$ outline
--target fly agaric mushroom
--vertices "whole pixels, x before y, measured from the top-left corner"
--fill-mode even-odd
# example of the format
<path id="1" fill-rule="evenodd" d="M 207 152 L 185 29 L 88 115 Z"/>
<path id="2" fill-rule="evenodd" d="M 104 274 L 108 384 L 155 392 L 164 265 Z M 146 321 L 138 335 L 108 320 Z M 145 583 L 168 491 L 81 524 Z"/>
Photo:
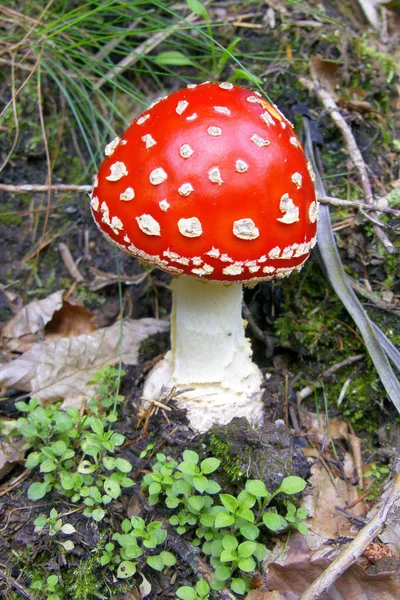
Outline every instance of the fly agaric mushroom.
<path id="1" fill-rule="evenodd" d="M 91 197 L 91 209 L 97 225 L 109 240 L 136 257 L 173 275 L 173 307 L 171 319 L 171 350 L 150 374 L 144 389 L 145 398 L 156 398 L 163 387 L 193 388 L 177 397 L 178 405 L 186 408 L 191 427 L 203 433 L 214 423 L 226 424 L 235 416 L 245 416 L 255 426 L 262 420 L 261 392 L 262 374 L 252 361 L 250 344 L 245 336 L 241 314 L 242 284 L 253 285 L 259 282 L 284 277 L 301 269 L 315 243 L 318 205 L 313 184 L 313 172 L 292 126 L 275 106 L 264 100 L 260 94 L 228 83 L 208 83 L 192 85 L 156 102 L 132 123 L 121 139 L 117 138 L 105 147 L 106 157 L 100 168 Z"/>

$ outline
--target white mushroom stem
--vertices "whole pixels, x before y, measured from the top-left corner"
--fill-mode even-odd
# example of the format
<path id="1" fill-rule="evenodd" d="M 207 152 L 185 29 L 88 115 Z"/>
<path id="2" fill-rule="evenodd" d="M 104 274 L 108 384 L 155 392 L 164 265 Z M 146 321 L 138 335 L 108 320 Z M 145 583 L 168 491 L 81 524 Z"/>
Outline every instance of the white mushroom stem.
<path id="1" fill-rule="evenodd" d="M 244 416 L 254 425 L 260 424 L 262 417 L 261 390 L 262 374 L 256 365 L 251 361 L 251 346 L 244 333 L 244 323 L 241 316 L 242 294 L 242 285 L 238 283 L 226 285 L 215 282 L 204 282 L 184 276 L 173 281 L 173 306 L 171 318 L 171 350 L 161 362 L 151 372 L 146 382 L 143 394 L 146 399 L 157 399 L 163 387 L 181 389 L 194 388 L 177 396 L 177 402 L 180 407 L 185 408 L 192 428 L 200 432 L 206 431 L 214 424 L 226 424 L 235 416 Z"/>

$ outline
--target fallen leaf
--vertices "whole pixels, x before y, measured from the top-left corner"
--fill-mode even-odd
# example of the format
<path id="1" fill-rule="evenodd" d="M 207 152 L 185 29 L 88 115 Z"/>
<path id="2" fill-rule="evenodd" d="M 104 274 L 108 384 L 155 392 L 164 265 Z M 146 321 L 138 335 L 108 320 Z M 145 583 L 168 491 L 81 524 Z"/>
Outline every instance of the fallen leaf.
<path id="1" fill-rule="evenodd" d="M 341 64 L 336 61 L 324 59 L 321 55 L 314 55 L 310 61 L 310 69 L 313 79 L 317 81 L 332 95 L 334 96 L 337 72 Z"/>
<path id="2" fill-rule="evenodd" d="M 97 329 L 94 323 L 94 314 L 83 306 L 69 301 L 65 301 L 60 309 L 55 312 L 52 318 L 45 328 L 45 339 L 55 339 L 65 337 L 72 337 L 80 335 L 93 333 Z"/>
<path id="3" fill-rule="evenodd" d="M 245 600 L 286 600 L 284 596 L 282 596 L 279 592 L 275 591 L 268 591 L 261 589 L 257 590 L 253 590 L 246 595 Z"/>
<path id="4" fill-rule="evenodd" d="M 88 395 L 87 381 L 104 365 L 117 363 L 121 354 L 123 363 L 132 365 L 137 363 L 139 347 L 141 342 L 150 335 L 168 330 L 169 326 L 167 322 L 150 318 L 135 320 L 125 320 L 122 325 L 122 340 L 120 345 L 121 333 L 121 323 L 117 322 L 110 327 L 100 329 L 91 334 L 36 343 L 20 357 L 0 367 L 0 385 L 28 392 L 42 402 L 56 401 L 61 399 L 67 404 L 79 405 Z M 90 386 L 90 395 L 96 387 Z"/>
<path id="5" fill-rule="evenodd" d="M 33 343 L 37 342 L 41 337 L 45 326 L 52 318 L 55 312 L 62 308 L 64 291 L 61 290 L 54 293 L 42 300 L 31 302 L 27 305 L 3 327 L 2 337 L 8 350 L 13 351 L 23 352 L 29 349 Z"/>
<path id="6" fill-rule="evenodd" d="M 25 440 L 16 440 L 12 445 L 2 441 L 0 445 L 0 480 L 4 478 L 13 468 L 17 464 L 22 463 L 24 460 L 26 443 Z"/>
<path id="7" fill-rule="evenodd" d="M 309 480 L 311 487 L 304 492 L 301 504 L 309 511 L 309 529 L 306 535 L 307 544 L 313 550 L 319 549 L 322 544 L 339 537 L 353 537 L 358 531 L 351 523 L 348 517 L 338 511 L 336 507 L 345 508 L 347 504 L 358 498 L 358 491 L 356 487 L 345 481 L 328 473 L 321 463 L 316 463 L 311 468 L 312 475 Z M 365 506 L 361 501 L 348 511 L 355 516 L 365 516 Z"/>
<path id="8" fill-rule="evenodd" d="M 322 558 L 316 556 L 306 543 L 303 536 L 296 533 L 291 537 L 285 553 L 280 556 L 276 562 L 269 564 L 267 577 L 268 589 L 281 592 L 286 600 L 299 600 L 301 595 L 322 572 L 329 566 L 340 550 L 326 549 L 331 554 Z M 400 596 L 400 584 L 391 573 L 381 573 L 377 575 L 369 575 L 367 571 L 355 563 L 341 575 L 330 589 L 324 593 L 319 595 L 319 600 L 376 600 L 398 600 Z"/>

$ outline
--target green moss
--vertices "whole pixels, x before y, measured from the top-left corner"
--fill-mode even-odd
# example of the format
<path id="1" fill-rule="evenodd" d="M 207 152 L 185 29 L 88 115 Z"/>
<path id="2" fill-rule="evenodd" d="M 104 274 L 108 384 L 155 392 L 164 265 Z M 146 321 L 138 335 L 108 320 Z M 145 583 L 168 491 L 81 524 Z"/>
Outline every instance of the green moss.
<path id="1" fill-rule="evenodd" d="M 214 434 L 210 434 L 208 444 L 210 449 L 210 453 L 221 461 L 221 467 L 226 473 L 229 479 L 233 483 L 237 483 L 245 479 L 246 475 L 242 470 L 241 461 L 238 457 L 231 454 L 231 446 L 229 443 L 222 440 Z"/>

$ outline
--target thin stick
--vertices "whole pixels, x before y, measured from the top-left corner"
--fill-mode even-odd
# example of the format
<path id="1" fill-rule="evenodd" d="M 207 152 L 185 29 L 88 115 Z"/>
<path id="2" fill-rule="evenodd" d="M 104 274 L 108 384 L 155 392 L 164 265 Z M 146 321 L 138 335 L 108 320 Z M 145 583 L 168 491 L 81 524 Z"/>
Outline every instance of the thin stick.
<path id="1" fill-rule="evenodd" d="M 8 586 L 13 588 L 24 598 L 28 600 L 33 600 L 33 596 L 31 596 L 27 590 L 13 578 L 7 575 L 2 571 L 0 569 L 0 579 L 2 579 Z"/>
<path id="2" fill-rule="evenodd" d="M 0 191 L 5 191 L 11 193 L 24 193 L 28 192 L 39 193 L 45 193 L 49 191 L 56 192 L 77 192 L 90 193 L 92 189 L 92 185 L 55 184 L 51 185 L 43 184 L 30 184 L 16 185 L 0 184 Z"/>
<path id="3" fill-rule="evenodd" d="M 377 212 L 387 213 L 391 214 L 400 215 L 400 210 L 388 207 L 382 207 L 372 206 L 361 201 L 352 201 L 340 199 L 335 197 L 327 196 L 319 196 L 318 199 L 321 203 L 336 206 L 343 207 L 356 208 L 360 210 L 367 211 L 373 210 Z"/>
<path id="4" fill-rule="evenodd" d="M 360 355 L 351 356 L 336 364 L 331 367 L 321 374 L 321 378 L 327 379 L 340 369 L 350 365 L 361 360 L 365 358 L 365 354 L 358 354 Z M 296 399 L 298 403 L 313 394 L 316 385 L 320 385 L 317 383 L 313 386 L 307 386 L 300 391 L 296 393 Z"/>
<path id="5" fill-rule="evenodd" d="M 65 267 L 70 276 L 77 282 L 81 282 L 85 279 L 80 272 L 67 245 L 61 241 L 58 245 L 59 250 Z"/>
<path id="6" fill-rule="evenodd" d="M 400 475 L 397 475 L 389 495 L 381 508 L 369 523 L 364 527 L 347 547 L 311 585 L 302 595 L 300 600 L 318 600 L 324 591 L 330 588 L 341 575 L 359 558 L 370 543 L 380 534 L 384 527 L 390 511 L 395 503 L 400 500 Z"/>
<path id="7" fill-rule="evenodd" d="M 326 89 L 320 87 L 311 80 L 304 77 L 300 77 L 299 82 L 302 86 L 317 97 L 322 103 L 336 125 L 341 132 L 346 144 L 350 158 L 359 174 L 364 195 L 365 202 L 369 205 L 374 206 L 375 204 L 370 181 L 368 175 L 367 168 L 356 142 L 351 129 L 340 112 L 339 108 L 333 98 Z M 374 223 L 374 230 L 376 235 L 389 253 L 394 253 L 395 249 L 392 243 L 380 226 Z M 379 221 L 378 217 L 374 211 L 369 215 Z"/>

